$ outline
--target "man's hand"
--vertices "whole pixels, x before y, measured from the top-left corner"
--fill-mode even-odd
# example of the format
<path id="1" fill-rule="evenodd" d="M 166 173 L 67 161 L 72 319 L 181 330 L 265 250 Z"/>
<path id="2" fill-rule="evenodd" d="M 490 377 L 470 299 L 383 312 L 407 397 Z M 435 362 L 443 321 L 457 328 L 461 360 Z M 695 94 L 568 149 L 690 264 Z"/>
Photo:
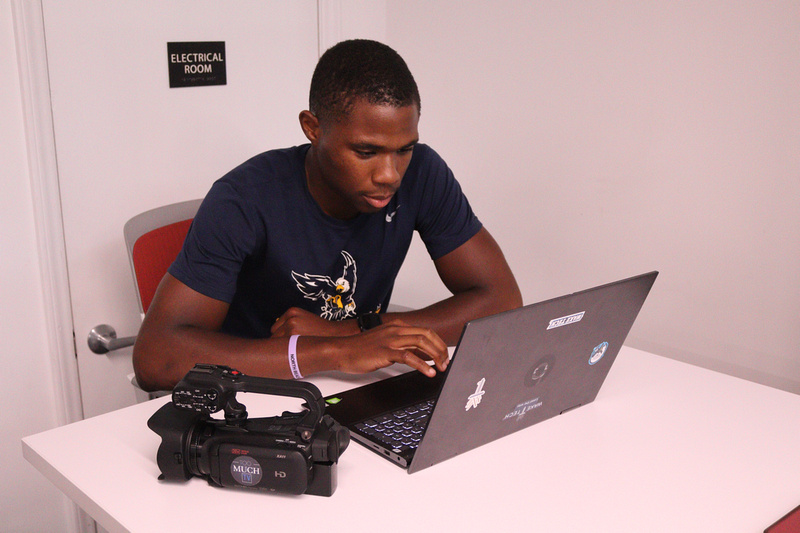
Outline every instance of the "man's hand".
<path id="1" fill-rule="evenodd" d="M 405 325 L 399 319 L 360 334 L 341 339 L 337 342 L 343 342 L 341 355 L 338 359 L 339 363 L 338 370 L 348 373 L 367 373 L 398 363 L 402 363 L 432 378 L 436 374 L 436 370 L 445 371 L 449 362 L 449 356 L 446 344 L 435 332 L 429 329 Z M 427 361 L 434 361 L 435 368 L 428 364 Z"/>
<path id="2" fill-rule="evenodd" d="M 449 359 L 446 343 L 433 331 L 426 328 L 409 326 L 400 320 L 395 319 L 374 329 L 361 333 L 355 320 L 329 321 L 307 311 L 297 308 L 291 308 L 275 322 L 271 329 L 273 337 L 287 337 L 293 335 L 312 337 L 352 337 L 348 339 L 336 339 L 338 359 L 337 369 L 346 373 L 366 373 L 398 363 L 403 363 L 431 377 L 437 372 L 425 361 L 432 361 L 441 372 L 446 369 Z M 302 353 L 303 345 L 310 340 L 300 340 L 298 351 Z"/>
<path id="3" fill-rule="evenodd" d="M 292 335 L 335 336 L 344 336 L 358 334 L 360 330 L 355 320 L 331 321 L 322 318 L 314 314 L 299 308 L 291 307 L 271 326 L 271 333 L 273 337 L 288 337 Z"/>

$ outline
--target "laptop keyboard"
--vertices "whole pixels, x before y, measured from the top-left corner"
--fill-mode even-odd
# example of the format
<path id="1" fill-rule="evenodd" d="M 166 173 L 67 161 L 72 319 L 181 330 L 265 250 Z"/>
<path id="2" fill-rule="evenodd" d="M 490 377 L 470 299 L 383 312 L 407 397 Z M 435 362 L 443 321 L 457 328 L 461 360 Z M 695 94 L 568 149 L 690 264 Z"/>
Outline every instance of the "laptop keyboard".
<path id="1" fill-rule="evenodd" d="M 356 429 L 382 443 L 397 453 L 411 449 L 416 449 L 421 439 L 425 428 L 429 420 L 435 400 L 431 399 L 363 422 L 355 425 Z"/>

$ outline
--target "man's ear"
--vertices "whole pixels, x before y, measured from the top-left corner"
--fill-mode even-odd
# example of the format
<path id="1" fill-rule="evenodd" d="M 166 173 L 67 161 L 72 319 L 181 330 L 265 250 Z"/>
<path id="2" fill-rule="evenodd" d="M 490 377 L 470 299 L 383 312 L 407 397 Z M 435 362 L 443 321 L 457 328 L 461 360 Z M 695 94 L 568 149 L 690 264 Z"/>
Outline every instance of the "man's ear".
<path id="1" fill-rule="evenodd" d="M 317 143 L 320 133 L 320 126 L 318 118 L 312 113 L 310 111 L 304 110 L 299 114 L 299 121 L 304 134 L 313 146 Z"/>

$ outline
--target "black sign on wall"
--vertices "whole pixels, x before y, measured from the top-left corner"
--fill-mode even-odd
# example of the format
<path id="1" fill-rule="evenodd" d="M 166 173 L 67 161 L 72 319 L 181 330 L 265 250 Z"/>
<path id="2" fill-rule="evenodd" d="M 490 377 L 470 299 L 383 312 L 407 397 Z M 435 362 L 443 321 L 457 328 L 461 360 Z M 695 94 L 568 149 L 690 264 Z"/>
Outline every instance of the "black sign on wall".
<path id="1" fill-rule="evenodd" d="M 225 85 L 227 81 L 226 74 L 225 51 L 225 41 L 221 42 L 167 42 L 168 52 L 169 80 L 171 88 L 180 87 L 220 85 Z"/>

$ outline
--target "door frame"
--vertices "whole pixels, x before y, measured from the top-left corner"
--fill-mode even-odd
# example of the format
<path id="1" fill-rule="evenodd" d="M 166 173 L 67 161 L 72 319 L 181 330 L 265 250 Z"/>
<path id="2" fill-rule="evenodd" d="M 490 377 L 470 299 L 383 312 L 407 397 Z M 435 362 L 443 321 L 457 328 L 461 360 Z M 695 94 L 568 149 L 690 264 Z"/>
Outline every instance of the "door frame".
<path id="1" fill-rule="evenodd" d="M 31 186 L 33 213 L 41 278 L 50 371 L 54 393 L 56 422 L 59 426 L 82 420 L 83 416 L 70 296 L 54 134 L 42 6 L 41 1 L 12 0 L 11 6 L 20 83 L 23 121 L 29 181 Z M 73 532 L 96 532 L 94 521 L 73 502 L 66 509 L 67 517 L 66 529 Z"/>
<path id="2" fill-rule="evenodd" d="M 49 352 L 59 426 L 83 419 L 70 296 L 57 164 L 42 5 L 41 1 L 12 0 L 12 11 L 21 89 L 29 179 L 31 185 L 37 245 L 47 327 Z"/>

